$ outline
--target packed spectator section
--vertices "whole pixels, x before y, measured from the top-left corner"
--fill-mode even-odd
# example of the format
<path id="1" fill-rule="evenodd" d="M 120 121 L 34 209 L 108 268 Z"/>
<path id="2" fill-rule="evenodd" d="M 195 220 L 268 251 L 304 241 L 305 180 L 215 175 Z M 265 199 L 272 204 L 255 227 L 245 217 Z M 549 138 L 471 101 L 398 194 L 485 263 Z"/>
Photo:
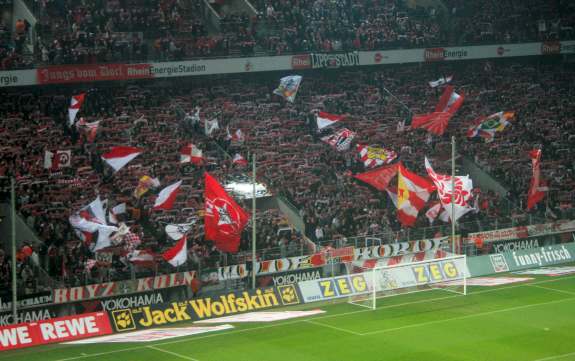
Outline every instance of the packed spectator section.
<path id="1" fill-rule="evenodd" d="M 361 183 L 350 175 L 365 171 L 354 145 L 358 143 L 394 149 L 408 169 L 424 176 L 424 156 L 430 157 L 437 172 L 450 173 L 450 135 L 457 138 L 459 155 L 471 159 L 509 190 L 506 196 L 475 188 L 476 210 L 462 218 L 461 232 L 489 229 L 494 223 L 525 224 L 531 216 L 543 221 L 566 216 L 573 208 L 575 183 L 572 152 L 575 124 L 571 99 L 575 73 L 570 63 L 548 64 L 534 60 L 438 65 L 403 65 L 374 70 L 326 71 L 305 75 L 296 101 L 292 104 L 271 93 L 277 85 L 278 74 L 265 74 L 257 77 L 237 76 L 220 79 L 180 79 L 162 83 L 142 82 L 125 85 L 106 84 L 91 88 L 62 87 L 55 96 L 52 88 L 7 91 L 2 94 L 0 134 L 5 141 L 1 146 L 0 172 L 4 192 L 8 189 L 8 176 L 17 178 L 17 209 L 42 243 L 29 242 L 36 257 L 23 258 L 18 270 L 21 274 L 33 261 L 45 269 L 52 278 L 68 285 L 129 277 L 134 266 L 139 275 L 175 270 L 157 257 L 149 265 L 136 261 L 134 250 L 158 255 L 174 244 L 163 229 L 169 223 L 193 223 L 188 240 L 188 263 L 182 267 L 196 270 L 248 261 L 251 229 L 243 232 L 239 255 L 224 254 L 203 237 L 203 172 L 208 171 L 222 182 L 248 176 L 248 169 L 231 161 L 233 155 L 257 154 L 257 178 L 275 194 L 290 201 L 306 225 L 302 233 L 288 226 L 285 216 L 274 207 L 257 209 L 257 244 L 260 260 L 302 254 L 310 244 L 352 244 L 354 235 L 381 235 L 387 241 L 439 236 L 449 228 L 436 227 L 430 234 L 413 232 L 430 224 L 421 212 L 414 229 L 400 228 L 394 207 L 387 195 Z M 75 234 L 67 218 L 97 196 L 108 201 L 108 209 L 125 202 L 128 210 L 118 218 L 130 229 L 130 236 L 113 244 L 113 258 L 107 267 L 94 266 L 94 254 Z M 441 95 L 441 89 L 429 87 L 427 82 L 443 74 L 454 74 L 453 86 L 465 93 L 465 102 L 441 138 L 420 129 L 412 130 L 401 125 L 406 121 L 405 106 L 415 113 L 426 113 Z M 341 153 L 320 140 L 315 117 L 316 110 L 345 115 L 343 125 L 357 132 L 352 148 Z M 515 120 L 490 143 L 467 139 L 466 132 L 476 118 L 500 111 L 515 111 Z M 163 187 L 180 179 L 184 182 L 172 211 L 151 210 L 157 188 L 138 198 L 133 193 L 143 175 L 158 179 Z M 524 211 L 531 176 L 528 150 L 541 147 L 543 153 L 541 177 L 549 182 L 548 197 L 531 212 Z M 116 145 L 132 145 L 145 151 L 126 167 L 115 173 L 100 157 Z M 77 126 L 67 127 L 67 112 L 70 96 L 82 90 L 87 93 Z M 71 150 L 71 166 L 57 169 L 45 168 L 45 151 Z M 191 142 L 204 151 L 203 164 L 180 163 L 179 148 Z M 204 124 L 217 118 L 219 127 L 208 136 Z M 88 132 L 85 124 L 100 120 L 96 133 Z M 241 140 L 229 135 L 240 129 L 244 135 Z M 248 210 L 251 202 L 240 202 Z M 4 256 L 2 267 L 8 262 Z"/>
<path id="2" fill-rule="evenodd" d="M 168 61 L 226 56 L 275 55 L 302 52 L 325 52 L 482 44 L 574 39 L 574 3 L 566 0 L 543 1 L 494 0 L 480 1 L 445 0 L 432 2 L 428 7 L 402 0 L 305 0 L 291 1 L 269 0 L 251 0 L 239 9 L 236 1 L 170 0 L 102 0 L 87 2 L 73 0 L 59 1 L 25 2 L 37 21 L 34 26 L 24 19 L 15 19 L 14 28 L 5 23 L 0 23 L 0 69 L 28 68 L 40 65 L 118 62 Z"/>

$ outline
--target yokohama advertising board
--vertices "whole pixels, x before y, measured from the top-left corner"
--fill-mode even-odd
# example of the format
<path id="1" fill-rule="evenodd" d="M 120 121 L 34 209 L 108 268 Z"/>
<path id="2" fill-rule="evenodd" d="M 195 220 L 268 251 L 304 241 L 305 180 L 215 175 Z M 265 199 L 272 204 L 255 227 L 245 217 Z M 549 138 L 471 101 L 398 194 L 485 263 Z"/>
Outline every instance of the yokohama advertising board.
<path id="1" fill-rule="evenodd" d="M 111 334 L 112 330 L 107 313 L 102 312 L 73 316 L 63 317 L 42 321 L 30 323 L 23 323 L 0 328 L 0 351 L 27 347 L 52 343 L 76 340 L 84 338 Z"/>

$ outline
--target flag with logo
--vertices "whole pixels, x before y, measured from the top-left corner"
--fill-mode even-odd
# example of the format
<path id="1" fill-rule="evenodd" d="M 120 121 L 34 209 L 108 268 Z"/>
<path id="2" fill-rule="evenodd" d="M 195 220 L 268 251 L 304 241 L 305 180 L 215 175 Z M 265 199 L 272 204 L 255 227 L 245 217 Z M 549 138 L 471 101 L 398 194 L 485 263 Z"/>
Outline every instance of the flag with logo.
<path id="1" fill-rule="evenodd" d="M 532 163 L 532 177 L 528 193 L 527 210 L 531 210 L 535 205 L 542 200 L 545 196 L 546 191 L 548 191 L 548 187 L 545 187 L 540 177 L 541 149 L 535 149 L 529 152 Z"/>
<path id="2" fill-rule="evenodd" d="M 134 197 L 138 199 L 139 199 L 151 189 L 156 188 L 160 186 L 160 181 L 156 178 L 152 178 L 147 175 L 141 176 L 138 182 L 138 185 L 134 191 Z"/>
<path id="3" fill-rule="evenodd" d="M 509 121 L 514 118 L 514 112 L 504 112 L 502 111 L 485 117 L 481 117 L 475 120 L 474 123 L 475 125 L 470 128 L 467 132 L 467 137 L 470 138 L 479 137 L 483 138 L 487 142 L 493 142 L 495 135 L 495 133 L 503 131 L 510 123 Z"/>
<path id="4" fill-rule="evenodd" d="M 44 168 L 54 170 L 65 168 L 71 166 L 71 150 L 59 150 L 55 152 L 45 151 L 44 160 Z"/>
<path id="5" fill-rule="evenodd" d="M 273 91 L 273 93 L 282 97 L 287 101 L 292 103 L 294 102 L 302 80 L 302 76 L 296 75 L 290 75 L 292 76 L 287 76 L 280 79 L 280 83 L 278 87 Z"/>
<path id="6" fill-rule="evenodd" d="M 72 96 L 69 108 L 68 109 L 68 126 L 70 126 L 74 125 L 77 113 L 79 112 L 84 102 L 85 98 L 85 93 L 80 93 L 80 94 Z"/>
<path id="7" fill-rule="evenodd" d="M 180 163 L 192 163 L 196 165 L 200 165 L 204 163 L 204 159 L 202 150 L 193 144 L 189 143 L 180 149 Z"/>
<path id="8" fill-rule="evenodd" d="M 437 174 L 433 169 L 429 161 L 426 156 L 425 161 L 425 166 L 428 174 L 436 186 L 441 204 L 448 214 L 450 219 L 456 222 L 461 217 L 470 211 L 474 209 L 470 201 L 472 198 L 473 183 L 469 176 L 455 176 L 454 182 L 455 188 L 455 192 L 453 192 L 454 207 L 454 214 L 452 214 L 451 196 L 452 194 L 452 177 L 448 175 Z"/>
<path id="9" fill-rule="evenodd" d="M 390 165 L 384 166 L 365 172 L 354 175 L 354 178 L 358 179 L 372 186 L 380 191 L 384 190 L 388 187 L 389 183 L 393 177 L 397 174 L 397 164 Z"/>
<path id="10" fill-rule="evenodd" d="M 165 227 L 166 234 L 172 239 L 174 240 L 178 240 L 180 239 L 187 233 L 191 230 L 193 225 L 196 222 L 194 221 L 189 223 L 175 224 L 167 224 Z"/>
<path id="11" fill-rule="evenodd" d="M 444 133 L 448 125 L 450 119 L 461 106 L 464 100 L 464 96 L 456 93 L 451 85 L 446 87 L 444 92 L 438 103 L 434 112 L 426 114 L 413 116 L 411 123 L 411 128 L 423 128 L 429 131 L 429 132 L 440 136 Z"/>
<path id="12" fill-rule="evenodd" d="M 390 163 L 398 157 L 397 153 L 395 151 L 383 148 L 374 147 L 363 145 L 358 144 L 357 149 L 360 158 L 366 168 L 373 168 Z"/>
<path id="13" fill-rule="evenodd" d="M 431 194 L 435 189 L 433 183 L 426 179 L 410 171 L 399 161 L 398 170 L 397 205 L 397 214 L 399 222 L 405 227 L 410 227 L 414 225 L 417 219 L 419 210 L 422 210 L 429 199 Z"/>
<path id="14" fill-rule="evenodd" d="M 204 219 L 205 239 L 214 241 L 216 247 L 222 251 L 234 253 L 238 251 L 242 232 L 250 218 L 249 214 L 240 207 L 218 182 L 216 179 L 206 172 L 205 175 L 205 189 L 204 193 L 205 203 L 205 214 Z"/>
<path id="15" fill-rule="evenodd" d="M 179 181 L 168 186 L 161 190 L 157 197 L 153 206 L 153 210 L 171 210 L 176 200 L 178 192 L 183 181 Z"/>
<path id="16" fill-rule="evenodd" d="M 109 152 L 105 153 L 101 156 L 103 160 L 115 170 L 115 172 L 119 171 L 122 168 L 128 163 L 142 153 L 144 151 L 141 149 L 136 147 L 126 146 L 116 146 L 111 148 Z"/>
<path id="17" fill-rule="evenodd" d="M 70 216 L 69 221 L 77 236 L 94 252 L 111 246 L 110 234 L 119 231 L 117 227 L 107 225 L 105 215 L 104 202 L 102 202 L 99 196 L 89 204 Z M 97 238 L 95 244 L 93 237 L 97 231 Z"/>
<path id="18" fill-rule="evenodd" d="M 351 143 L 354 138 L 356 133 L 346 128 L 343 128 L 338 130 L 332 134 L 321 138 L 322 141 L 330 145 L 339 151 L 345 151 L 350 149 Z"/>
<path id="19" fill-rule="evenodd" d="M 438 79 L 433 81 L 429 81 L 428 83 L 431 88 L 435 88 L 445 84 L 447 84 L 451 82 L 453 78 L 453 76 L 449 76 L 447 77 L 442 77 Z"/>
<path id="20" fill-rule="evenodd" d="M 173 247 L 164 252 L 162 256 L 164 260 L 171 264 L 173 267 L 177 267 L 186 263 L 187 259 L 187 237 L 184 235 Z"/>
<path id="21" fill-rule="evenodd" d="M 335 124 L 344 118 L 344 116 L 331 114 L 326 112 L 319 112 L 316 117 L 317 126 L 319 130 Z"/>

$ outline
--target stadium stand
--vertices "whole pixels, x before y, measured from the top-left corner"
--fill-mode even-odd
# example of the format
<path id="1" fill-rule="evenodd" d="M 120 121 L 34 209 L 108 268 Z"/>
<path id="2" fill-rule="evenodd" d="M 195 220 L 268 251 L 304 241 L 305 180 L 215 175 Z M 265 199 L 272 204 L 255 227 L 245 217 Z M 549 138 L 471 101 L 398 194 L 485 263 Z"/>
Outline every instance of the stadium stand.
<path id="1" fill-rule="evenodd" d="M 16 176 L 19 212 L 44 243 L 40 246 L 31 244 L 40 262 L 53 278 L 68 285 L 129 277 L 130 263 L 127 258 L 131 246 L 160 253 L 169 245 L 162 227 L 169 222 L 186 222 L 203 215 L 202 174 L 206 169 L 224 181 L 247 171 L 233 164 L 228 155 L 258 153 L 258 177 L 277 195 L 284 195 L 295 206 L 305 223 L 305 234 L 278 232 L 286 223 L 278 211 L 270 210 L 258 215 L 258 246 L 264 258 L 301 254 L 306 237 L 319 244 L 344 244 L 357 235 L 384 234 L 388 241 L 430 237 L 441 233 L 441 227 L 425 231 L 427 220 L 421 215 L 414 230 L 400 229 L 393 206 L 387 196 L 359 183 L 348 175 L 364 171 L 356 151 L 338 152 L 319 140 L 312 109 L 347 115 L 345 125 L 357 132 L 356 142 L 395 149 L 409 169 L 424 175 L 423 156 L 430 156 L 437 171 L 448 173 L 449 136 L 457 136 L 460 154 L 469 157 L 503 184 L 509 193 L 506 197 L 477 189 L 479 213 L 472 212 L 462 220 L 464 231 L 488 229 L 496 222 L 525 225 L 533 215 L 540 219 L 564 216 L 573 209 L 575 163 L 568 155 L 574 136 L 571 97 L 575 72 L 569 64 L 558 65 L 526 60 L 494 62 L 477 61 L 464 64 L 404 65 L 375 70 L 325 71 L 306 75 L 296 104 L 290 106 L 271 93 L 277 82 L 277 74 L 265 74 L 258 77 L 234 76 L 223 79 L 175 80 L 160 84 L 150 82 L 99 85 L 88 90 L 80 124 L 102 120 L 93 143 L 81 127 L 68 128 L 65 124 L 69 97 L 79 89 L 67 86 L 57 95 L 50 89 L 12 90 L 2 96 L 0 133 L 6 141 L 1 148 L 0 177 Z M 136 238 L 117 247 L 111 268 L 86 268 L 92 253 L 75 237 L 67 217 L 99 195 L 112 206 L 126 201 L 129 211 L 121 217 Z M 440 74 L 456 74 L 455 86 L 465 91 L 465 106 L 451 121 L 445 137 L 437 138 L 420 129 L 412 131 L 398 128 L 398 122 L 405 120 L 400 106 L 381 90 L 383 85 L 416 113 L 425 113 L 441 92 L 426 85 Z M 182 178 L 184 186 L 172 211 L 152 211 L 153 197 L 147 195 L 138 200 L 132 194 L 140 176 L 158 177 L 163 186 Z M 239 258 L 219 252 L 211 242 L 204 241 L 201 221 L 195 224 L 189 242 L 190 270 L 236 263 Z M 554 192 L 530 214 L 523 211 L 529 179 L 530 167 L 527 151 L 537 145 L 543 148 L 542 176 Z M 470 141 L 464 135 L 475 118 L 502 110 L 516 111 L 512 126 L 497 135 L 493 143 Z M 99 157 L 114 145 L 134 145 L 146 151 L 116 175 Z M 43 168 L 44 151 L 72 150 L 72 166 L 54 171 Z M 179 165 L 179 148 L 190 141 L 201 148 L 207 160 L 203 166 Z M 198 105 L 202 122 L 218 117 L 220 129 L 207 138 L 200 123 L 187 123 Z M 157 268 L 136 267 L 140 275 L 174 270 L 165 262 Z M 243 129 L 245 142 L 229 141 L 226 130 Z M 35 258 L 26 258 L 20 268 L 23 282 L 26 267 Z M 242 238 L 241 250 L 249 250 L 247 229 Z"/>

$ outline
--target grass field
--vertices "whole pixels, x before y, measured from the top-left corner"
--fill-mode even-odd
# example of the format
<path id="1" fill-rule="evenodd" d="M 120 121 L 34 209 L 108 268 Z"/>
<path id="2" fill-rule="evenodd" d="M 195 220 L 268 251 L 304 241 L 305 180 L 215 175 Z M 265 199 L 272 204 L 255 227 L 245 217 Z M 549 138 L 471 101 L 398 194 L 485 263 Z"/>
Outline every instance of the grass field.
<path id="1" fill-rule="evenodd" d="M 558 277 L 537 276 L 531 282 L 497 287 L 470 287 L 467 297 L 437 290 L 394 297 L 378 301 L 378 309 L 374 311 L 343 303 L 319 306 L 326 313 L 314 317 L 269 323 L 239 324 L 232 330 L 143 344 L 128 344 L 54 345 L 0 353 L 0 361 L 70 361 L 74 360 L 125 361 L 162 361 L 166 360 L 221 361 L 385 361 L 397 360 L 428 361 L 484 360 L 489 361 L 575 361 L 575 275 Z"/>

